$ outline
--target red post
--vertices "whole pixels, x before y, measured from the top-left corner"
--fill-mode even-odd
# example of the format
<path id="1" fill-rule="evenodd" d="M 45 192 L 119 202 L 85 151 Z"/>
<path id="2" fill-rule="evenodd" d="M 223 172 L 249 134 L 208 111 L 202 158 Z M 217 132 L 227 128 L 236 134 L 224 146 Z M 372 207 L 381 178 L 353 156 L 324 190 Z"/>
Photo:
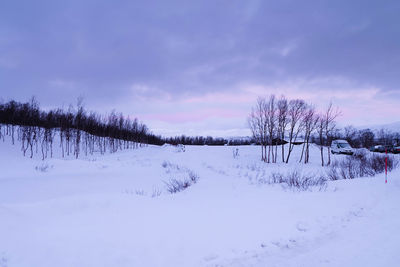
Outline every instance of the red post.
<path id="1" fill-rule="evenodd" d="M 385 183 L 387 183 L 387 147 L 385 150 L 386 155 L 385 160 Z"/>

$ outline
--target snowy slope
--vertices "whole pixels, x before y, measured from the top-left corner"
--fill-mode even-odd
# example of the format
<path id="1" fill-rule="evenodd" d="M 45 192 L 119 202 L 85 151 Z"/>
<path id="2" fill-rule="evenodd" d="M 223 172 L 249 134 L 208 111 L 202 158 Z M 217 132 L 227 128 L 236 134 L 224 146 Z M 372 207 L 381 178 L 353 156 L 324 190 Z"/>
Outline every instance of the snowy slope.
<path id="1" fill-rule="evenodd" d="M 0 266 L 52 266 L 279 266 L 397 266 L 400 259 L 398 252 L 400 217 L 400 171 L 395 171 L 389 175 L 389 184 L 384 184 L 384 176 L 370 178 L 329 182 L 327 189 L 302 192 L 285 189 L 278 185 L 260 184 L 260 177 L 268 176 L 273 172 L 283 172 L 295 169 L 308 173 L 321 173 L 325 171 L 319 164 L 318 150 L 313 147 L 310 164 L 306 166 L 297 163 L 299 152 L 297 148 L 290 164 L 264 164 L 259 161 L 259 148 L 255 146 L 239 147 L 239 157 L 233 158 L 232 147 L 187 147 L 185 152 L 179 152 L 171 146 L 159 147 L 152 146 L 112 154 L 92 156 L 76 160 L 55 158 L 42 161 L 38 158 L 23 158 L 17 146 L 13 146 L 7 141 L 0 144 L 0 160 L 2 164 L 0 179 Z M 172 195 L 167 192 L 164 184 L 171 179 L 185 179 L 190 171 L 200 176 L 198 182 L 184 191 Z"/>

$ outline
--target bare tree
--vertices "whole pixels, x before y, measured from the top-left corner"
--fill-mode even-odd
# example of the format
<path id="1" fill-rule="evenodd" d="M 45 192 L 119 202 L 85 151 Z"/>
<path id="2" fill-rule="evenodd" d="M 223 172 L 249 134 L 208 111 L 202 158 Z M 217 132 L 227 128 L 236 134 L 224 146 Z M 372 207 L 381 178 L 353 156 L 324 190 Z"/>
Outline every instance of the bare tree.
<path id="1" fill-rule="evenodd" d="M 393 143 L 393 136 L 389 130 L 387 129 L 380 129 L 377 133 L 377 138 L 379 143 L 385 145 L 392 145 Z"/>
<path id="2" fill-rule="evenodd" d="M 325 130 L 325 136 L 327 141 L 328 149 L 328 160 L 327 165 L 330 165 L 331 161 L 330 152 L 330 147 L 329 145 L 331 141 L 332 137 L 333 134 L 336 127 L 336 118 L 340 115 L 340 111 L 336 108 L 337 109 L 334 109 L 332 103 L 329 103 L 328 107 L 324 115 L 324 120 L 325 120 L 324 124 Z"/>
<path id="3" fill-rule="evenodd" d="M 47 158 L 49 149 L 53 157 L 53 151 L 52 146 L 55 135 L 59 133 L 61 151 L 63 157 L 71 153 L 78 157 L 81 149 L 85 148 L 85 153 L 89 152 L 92 153 L 97 149 L 103 154 L 108 149 L 112 152 L 130 147 L 136 148 L 130 144 L 136 144 L 139 142 L 148 142 L 159 145 L 164 143 L 166 139 L 151 134 L 146 126 L 135 119 L 133 122 L 127 121 L 120 113 L 117 117 L 114 112 L 110 118 L 105 118 L 94 113 L 87 116 L 83 108 L 81 99 L 78 99 L 77 111 L 71 107 L 66 111 L 59 109 L 47 112 L 39 110 L 39 104 L 33 97 L 28 103 L 20 103 L 13 101 L 4 104 L 0 102 L 0 138 L 4 138 L 5 135 L 9 135 L 13 143 L 15 142 L 14 137 L 15 130 L 17 134 L 17 140 L 21 142 L 21 149 L 25 157 L 27 151 L 30 150 L 30 157 L 38 153 L 40 148 L 42 159 Z"/>
<path id="4" fill-rule="evenodd" d="M 361 143 L 360 142 L 360 135 L 359 137 L 360 132 L 354 127 L 350 125 L 349 125 L 344 128 L 344 139 L 353 147 L 360 147 Z"/>
<path id="5" fill-rule="evenodd" d="M 252 111 L 248 118 L 248 122 L 254 138 L 261 146 L 261 157 L 262 161 L 269 163 L 276 162 L 276 158 L 275 154 L 273 147 L 273 141 L 277 134 L 277 110 L 276 99 L 274 95 L 271 95 L 268 99 L 264 98 L 258 98 L 256 106 L 252 108 Z M 268 145 L 268 151 L 266 150 Z"/>
<path id="6" fill-rule="evenodd" d="M 288 100 L 282 95 L 280 99 L 279 99 L 277 103 L 278 115 L 278 120 L 277 135 L 279 139 L 280 139 L 282 143 L 281 146 L 282 162 L 285 162 L 284 147 L 284 142 L 286 130 L 287 126 L 289 122 L 288 117 Z"/>
<path id="7" fill-rule="evenodd" d="M 267 134 L 266 123 L 264 113 L 265 103 L 265 99 L 263 98 L 259 98 L 258 97 L 256 106 L 252 108 L 252 110 L 248 118 L 248 123 L 251 130 L 254 138 L 261 146 L 261 159 L 262 161 L 266 161 L 266 138 Z"/>
<path id="8" fill-rule="evenodd" d="M 288 152 L 286 160 L 286 163 L 288 163 L 291 153 L 294 147 L 294 142 L 296 142 L 296 140 L 299 134 L 303 129 L 304 125 L 302 118 L 303 117 L 306 106 L 305 102 L 303 100 L 297 99 L 295 100 L 291 100 L 289 103 L 288 113 L 288 117 L 290 121 L 289 126 L 289 145 Z"/>
<path id="9" fill-rule="evenodd" d="M 323 151 L 324 146 L 327 146 L 328 158 L 328 159 L 327 165 L 330 165 L 331 161 L 330 154 L 330 147 L 329 145 L 331 141 L 332 137 L 335 132 L 336 125 L 335 121 L 338 116 L 340 115 L 340 111 L 336 108 L 335 110 L 330 102 L 325 112 L 321 114 L 319 114 L 319 121 L 317 125 L 317 129 L 318 133 L 320 149 L 321 157 L 321 163 L 323 167 L 325 164 L 324 160 Z"/>
<path id="10" fill-rule="evenodd" d="M 275 95 L 271 95 L 269 99 L 265 104 L 264 109 L 264 114 L 266 125 L 266 126 L 268 133 L 267 139 L 268 147 L 268 153 L 267 162 L 270 163 L 272 158 L 272 162 L 275 162 L 273 147 L 272 148 L 274 136 L 276 135 L 276 115 L 277 111 L 276 110 Z"/>
<path id="11" fill-rule="evenodd" d="M 324 116 L 322 114 L 318 114 L 317 130 L 318 134 L 318 138 L 320 150 L 321 161 L 321 165 L 324 166 L 324 146 L 325 142 L 324 138 L 325 122 Z"/>
<path id="12" fill-rule="evenodd" d="M 84 129 L 84 123 L 85 125 L 84 119 L 86 118 L 84 109 L 83 104 L 83 98 L 79 97 L 77 101 L 77 111 L 74 117 L 74 120 L 73 125 L 75 128 L 75 148 L 74 153 L 76 157 L 77 159 L 78 157 L 80 152 L 81 140 L 81 129 Z"/>
<path id="13" fill-rule="evenodd" d="M 308 105 L 304 114 L 303 120 L 304 122 L 304 141 L 301 156 L 299 162 L 301 162 L 303 157 L 303 152 L 304 154 L 304 163 L 308 163 L 309 161 L 309 143 L 312 132 L 317 128 L 317 123 L 318 125 L 319 118 L 316 113 L 315 107 L 312 105 Z"/>

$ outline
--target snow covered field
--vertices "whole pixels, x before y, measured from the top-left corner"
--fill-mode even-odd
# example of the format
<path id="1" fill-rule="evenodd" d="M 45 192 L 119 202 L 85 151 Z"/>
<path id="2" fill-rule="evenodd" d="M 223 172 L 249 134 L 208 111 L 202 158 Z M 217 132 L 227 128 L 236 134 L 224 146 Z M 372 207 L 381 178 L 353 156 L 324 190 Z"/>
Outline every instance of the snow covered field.
<path id="1" fill-rule="evenodd" d="M 23 156 L 18 145 L 13 146 L 7 141 L 0 143 L 0 267 L 139 266 L 345 266 L 400 266 L 400 170 L 389 173 L 388 185 L 384 183 L 384 176 L 351 180 L 329 181 L 326 187 L 303 191 L 294 190 L 278 184 L 270 185 L 262 182 L 274 172 L 283 173 L 294 170 L 309 174 L 320 174 L 327 171 L 320 166 L 319 151 L 313 146 L 309 165 L 297 164 L 300 148 L 296 148 L 289 164 L 264 164 L 259 160 L 260 148 L 255 146 L 239 147 L 239 157 L 233 158 L 233 147 L 186 147 L 186 152 L 179 152 L 172 146 L 157 147 L 152 146 L 110 154 L 85 157 L 76 160 L 72 158 L 61 159 L 56 152 L 55 158 L 42 161 L 39 156 L 32 159 Z M 175 194 L 168 194 L 165 183 L 173 179 L 184 180 L 194 173 L 199 177 L 197 182 L 185 190 Z M 335 155 L 334 158 L 346 157 Z"/>

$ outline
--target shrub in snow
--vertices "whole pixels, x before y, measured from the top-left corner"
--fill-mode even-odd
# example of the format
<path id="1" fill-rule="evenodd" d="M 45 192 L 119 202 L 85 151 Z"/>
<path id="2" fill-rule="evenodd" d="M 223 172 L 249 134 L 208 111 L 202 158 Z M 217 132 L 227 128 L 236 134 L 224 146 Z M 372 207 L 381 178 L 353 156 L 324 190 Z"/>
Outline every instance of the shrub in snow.
<path id="1" fill-rule="evenodd" d="M 162 167 L 165 168 L 169 165 L 169 163 L 165 161 L 162 163 Z"/>
<path id="2" fill-rule="evenodd" d="M 161 190 L 157 188 L 153 188 L 153 191 L 151 196 L 152 198 L 160 196 L 162 194 Z"/>
<path id="3" fill-rule="evenodd" d="M 145 191 L 142 189 L 140 190 L 135 190 L 136 195 L 139 195 L 144 196 L 145 195 Z"/>
<path id="4" fill-rule="evenodd" d="M 189 171 L 188 174 L 188 178 L 182 180 L 178 179 L 171 179 L 167 182 L 164 181 L 166 188 L 167 191 L 172 194 L 180 192 L 186 189 L 197 182 L 199 178 L 198 175 L 197 175 L 191 171 Z"/>
<path id="5" fill-rule="evenodd" d="M 151 195 L 149 193 L 142 189 L 135 189 L 137 190 L 129 189 L 125 189 L 123 192 L 123 193 L 131 195 L 135 195 L 133 194 L 140 196 L 151 196 L 153 198 L 160 196 L 162 193 L 160 189 L 156 187 L 154 187 L 152 192 Z"/>
<path id="6" fill-rule="evenodd" d="M 189 171 L 188 174 L 189 178 L 192 183 L 196 183 L 198 181 L 199 177 L 198 175 L 191 171 Z"/>
<path id="7" fill-rule="evenodd" d="M 177 193 L 184 190 L 190 186 L 191 184 L 190 180 L 184 180 L 172 179 L 167 182 L 164 182 L 166 186 L 167 191 L 172 194 Z"/>
<path id="8" fill-rule="evenodd" d="M 309 174 L 303 174 L 295 170 L 286 174 L 278 173 L 272 173 L 270 178 L 269 183 L 273 184 L 276 183 L 282 184 L 289 188 L 301 190 L 303 191 L 308 190 L 312 187 L 319 187 L 319 190 L 326 188 L 326 183 L 327 179 L 325 177 Z"/>
<path id="9" fill-rule="evenodd" d="M 183 168 L 176 164 L 173 164 L 167 161 L 162 161 L 164 162 L 160 165 L 164 168 L 167 169 L 167 172 L 173 171 L 177 172 L 175 171 L 181 171 L 182 168 L 183 170 Z"/>
<path id="10" fill-rule="evenodd" d="M 42 172 L 46 172 L 50 170 L 52 167 L 53 169 L 53 166 L 48 164 L 49 163 L 46 163 L 39 165 L 35 167 L 35 170 Z"/>
<path id="11" fill-rule="evenodd" d="M 391 155 L 380 155 L 369 153 L 363 150 L 360 150 L 350 156 L 348 156 L 343 159 L 334 161 L 327 172 L 327 177 L 331 180 L 348 179 L 352 179 L 360 177 L 370 177 L 385 171 L 385 159 L 387 156 L 387 163 L 388 171 L 391 171 L 398 166 L 398 159 Z"/>
<path id="12" fill-rule="evenodd" d="M 185 152 L 185 146 L 181 144 L 179 144 L 175 146 L 175 152 Z"/>
<path id="13" fill-rule="evenodd" d="M 283 183 L 284 181 L 284 175 L 281 173 L 272 173 L 272 174 L 269 181 L 270 181 L 270 183 L 274 184 L 279 183 Z"/>
<path id="14" fill-rule="evenodd" d="M 233 158 L 238 158 L 239 156 L 239 149 L 238 148 L 234 148 L 233 151 Z"/>
<path id="15" fill-rule="evenodd" d="M 170 193 L 176 193 L 181 191 L 194 184 L 198 181 L 199 177 L 199 176 L 189 169 L 185 167 L 180 166 L 176 164 L 171 163 L 167 161 L 162 162 L 162 167 L 165 168 L 165 172 L 171 177 L 167 182 L 163 181 L 166 186 L 166 190 Z"/>

